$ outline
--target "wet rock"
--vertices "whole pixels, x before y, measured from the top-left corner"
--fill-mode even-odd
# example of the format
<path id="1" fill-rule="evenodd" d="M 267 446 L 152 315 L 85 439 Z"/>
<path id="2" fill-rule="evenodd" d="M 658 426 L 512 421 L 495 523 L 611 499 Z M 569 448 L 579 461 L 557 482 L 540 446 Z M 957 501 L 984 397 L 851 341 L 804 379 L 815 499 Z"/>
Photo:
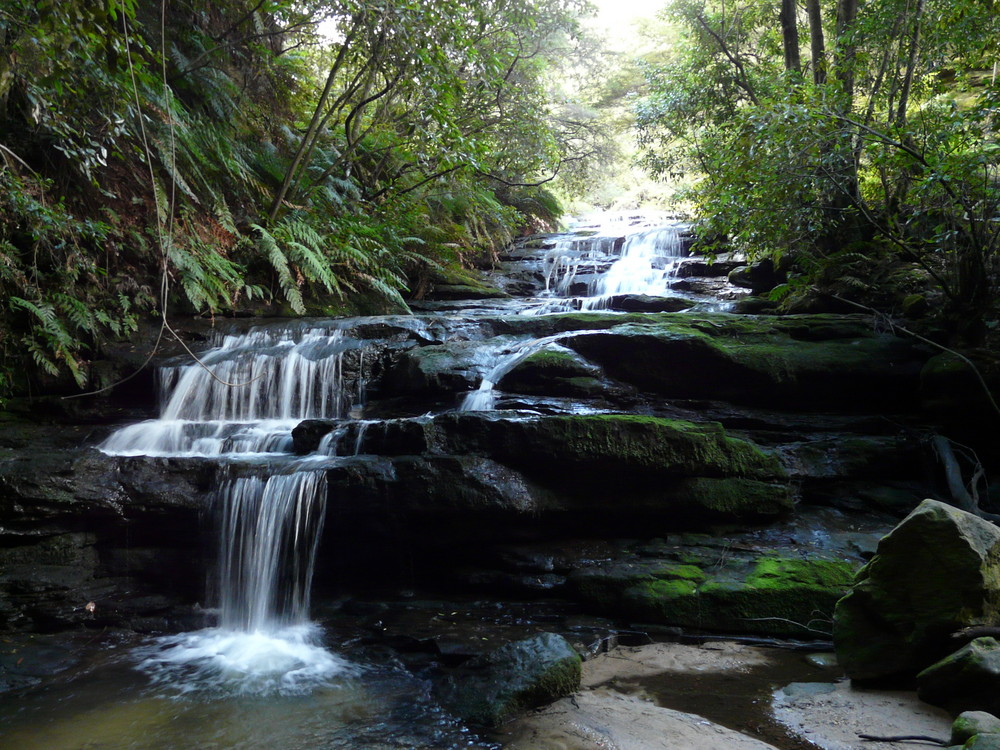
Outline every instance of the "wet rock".
<path id="1" fill-rule="evenodd" d="M 978 734 L 993 734 L 1000 735 L 1000 719 L 990 713 L 983 711 L 963 711 L 955 720 L 952 726 L 950 745 L 962 745 Z"/>
<path id="2" fill-rule="evenodd" d="M 200 554 L 199 517 L 206 507 L 216 470 L 199 461 L 185 463 L 163 459 L 110 457 L 91 449 L 53 448 L 33 451 L 20 450 L 0 460 L 0 629 L 50 630 L 81 625 L 123 625 L 133 618 L 166 613 L 190 597 L 201 596 Z"/>
<path id="3" fill-rule="evenodd" d="M 737 286 L 749 289 L 753 295 L 765 294 L 785 280 L 785 274 L 778 272 L 775 268 L 774 262 L 768 258 L 748 265 L 736 267 L 729 272 L 728 277 L 729 282 Z"/>
<path id="4" fill-rule="evenodd" d="M 555 345 L 551 345 L 530 355 L 514 366 L 512 370 L 504 376 L 498 385 L 502 390 L 515 393 L 574 396 L 590 396 L 599 393 L 602 389 L 600 368 L 586 362 L 578 355 L 570 350 Z"/>
<path id="5" fill-rule="evenodd" d="M 913 344 L 891 336 L 873 335 L 868 324 L 860 327 L 855 320 L 820 316 L 755 321 L 739 318 L 698 318 L 680 313 L 671 319 L 644 325 L 624 325 L 600 332 L 584 332 L 562 338 L 561 343 L 602 367 L 607 375 L 645 390 L 672 398 L 720 398 L 743 404 L 769 405 L 810 410 L 833 406 L 855 410 L 913 407 L 916 403 L 919 370 L 927 355 Z"/>
<path id="6" fill-rule="evenodd" d="M 606 309 L 625 312 L 660 313 L 678 312 L 689 309 L 695 305 L 694 301 L 681 297 L 664 297 L 636 294 L 623 294 L 611 296 L 607 301 Z"/>
<path id="7" fill-rule="evenodd" d="M 438 698 L 452 712 L 464 720 L 483 726 L 495 727 L 525 711 L 551 703 L 576 691 L 580 686 L 581 658 L 563 637 L 550 633 L 543 633 L 532 638 L 508 644 L 492 652 L 470 660 L 460 668 L 453 671 L 436 691 Z"/>
<path id="8" fill-rule="evenodd" d="M 925 500 L 880 542 L 875 556 L 859 573 L 854 587 L 837 605 L 833 632 L 839 661 L 851 678 L 864 679 L 912 676 L 949 652 L 950 635 L 966 626 L 1000 624 L 1000 528 L 973 515 L 934 500 Z"/>
<path id="9" fill-rule="evenodd" d="M 954 713 L 965 711 L 977 711 L 993 713 L 1000 713 L 1000 643 L 990 636 L 975 639 L 957 651 L 923 670 L 917 676 L 918 696 L 926 702 L 945 708 Z"/>
<path id="10" fill-rule="evenodd" d="M 692 277 L 726 277 L 734 269 L 743 265 L 743 261 L 729 259 L 720 257 L 713 261 L 709 261 L 701 259 L 689 259 L 681 261 L 676 270 L 676 276 L 682 279 Z"/>

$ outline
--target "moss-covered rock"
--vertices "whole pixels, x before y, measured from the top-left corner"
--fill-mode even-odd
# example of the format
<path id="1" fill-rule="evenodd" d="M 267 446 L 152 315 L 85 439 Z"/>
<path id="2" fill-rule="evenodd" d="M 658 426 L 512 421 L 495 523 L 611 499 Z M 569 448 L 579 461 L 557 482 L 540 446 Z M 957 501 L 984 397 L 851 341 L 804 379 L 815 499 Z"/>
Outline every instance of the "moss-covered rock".
<path id="1" fill-rule="evenodd" d="M 651 562 L 621 563 L 576 571 L 569 579 L 572 589 L 590 605 L 607 614 L 636 620 L 710 631 L 770 634 L 802 637 L 816 634 L 828 626 L 823 616 L 831 613 L 835 604 L 850 584 L 856 565 L 850 561 L 818 558 L 798 559 L 766 555 L 753 558 L 738 555 L 730 559 L 721 558 L 712 564 L 667 564 Z"/>
<path id="2" fill-rule="evenodd" d="M 983 711 L 963 711 L 953 722 L 950 741 L 951 745 L 962 745 L 978 734 L 995 734 L 1000 735 L 1000 719 L 990 713 Z"/>
<path id="3" fill-rule="evenodd" d="M 627 483 L 630 477 L 739 477 L 755 479 L 783 478 L 784 471 L 777 458 L 748 441 L 730 437 L 720 424 L 712 422 L 699 423 L 645 416 L 612 414 L 552 416 L 529 419 L 500 419 L 482 415 L 457 413 L 444 415 L 427 424 L 435 432 L 431 442 L 441 447 L 443 452 L 481 452 L 498 460 L 540 475 L 554 475 L 569 481 L 574 476 L 590 480 L 603 477 L 605 485 Z"/>
<path id="4" fill-rule="evenodd" d="M 835 617 L 834 636 L 839 661 L 849 675 L 858 680 L 913 675 L 949 652 L 950 634 L 966 626 L 1000 624 L 1000 529 L 988 522 L 938 501 L 925 500 L 880 542 L 875 556 L 860 572 L 851 592 L 838 604 Z"/>
<path id="5" fill-rule="evenodd" d="M 975 639 L 954 653 L 926 668 L 917 675 L 918 696 L 925 702 L 942 707 L 954 713 L 969 711 L 1000 712 L 1000 643 L 989 636 Z"/>
<path id="6" fill-rule="evenodd" d="M 548 704 L 579 690 L 581 675 L 581 658 L 563 637 L 550 633 L 543 633 L 532 638 L 508 644 L 492 652 L 473 659 L 452 673 L 437 691 L 438 697 L 449 710 L 464 720 L 482 726 L 495 727 L 527 710 Z"/>
<path id="7" fill-rule="evenodd" d="M 555 345 L 551 345 L 527 356 L 513 367 L 501 380 L 498 386 L 501 390 L 515 393 L 586 397 L 598 395 L 602 387 L 600 380 L 600 369 L 584 360 L 575 352 Z"/>
<path id="8" fill-rule="evenodd" d="M 698 320 L 689 315 L 678 315 L 679 320 L 618 326 L 606 331 L 583 332 L 560 341 L 603 368 L 606 375 L 645 390 L 670 397 L 724 399 L 742 403 L 811 409 L 833 405 L 858 410 L 869 408 L 901 408 L 916 404 L 920 366 L 928 355 L 909 342 L 890 336 L 881 336 L 858 330 L 853 320 L 835 321 L 829 316 L 790 317 L 766 324 L 739 318 Z"/>
<path id="9" fill-rule="evenodd" d="M 509 297 L 509 295 L 488 281 L 477 271 L 456 266 L 438 268 L 431 275 L 429 287 L 424 295 L 424 299 L 433 300 L 496 299 Z"/>

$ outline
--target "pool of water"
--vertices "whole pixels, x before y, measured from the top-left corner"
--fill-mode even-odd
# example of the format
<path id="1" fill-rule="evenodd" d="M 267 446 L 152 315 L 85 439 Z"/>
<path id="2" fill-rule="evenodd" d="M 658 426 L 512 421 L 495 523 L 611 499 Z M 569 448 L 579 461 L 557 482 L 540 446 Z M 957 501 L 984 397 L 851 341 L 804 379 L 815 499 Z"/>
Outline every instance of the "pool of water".
<path id="1" fill-rule="evenodd" d="M 109 644 L 95 644 L 76 665 L 34 687 L 6 694 L 0 705 L 0 747 L 21 750 L 173 750 L 240 748 L 244 750 L 318 750 L 382 748 L 496 748 L 494 744 L 479 739 L 440 709 L 430 697 L 430 684 L 391 659 L 348 662 L 330 651 L 319 663 L 335 666 L 305 689 L 301 683 L 292 691 L 262 681 L 260 644 L 256 644 L 256 690 L 247 690 L 248 683 L 235 678 L 238 670 L 206 667 L 205 653 L 220 653 L 240 662 L 232 644 L 213 642 L 208 634 L 192 646 L 190 634 L 164 639 L 125 639 Z M 176 649 L 196 648 L 200 658 L 189 659 L 190 654 L 170 653 Z M 274 664 L 276 674 L 286 667 Z M 305 657 L 316 662 L 315 653 Z"/>

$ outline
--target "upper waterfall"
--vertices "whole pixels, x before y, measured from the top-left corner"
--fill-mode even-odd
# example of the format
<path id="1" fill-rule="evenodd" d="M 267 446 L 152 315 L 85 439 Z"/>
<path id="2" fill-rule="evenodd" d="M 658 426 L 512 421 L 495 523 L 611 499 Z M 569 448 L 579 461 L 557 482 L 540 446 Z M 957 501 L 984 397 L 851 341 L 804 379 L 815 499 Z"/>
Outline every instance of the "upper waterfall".
<path id="1" fill-rule="evenodd" d="M 301 420 L 313 418 L 336 418 L 345 416 L 358 396 L 358 383 L 348 383 L 343 376 L 343 354 L 361 346 L 337 328 L 258 328 L 241 335 L 226 335 L 198 361 L 164 367 L 160 371 L 160 418 L 125 427 L 115 432 L 98 447 L 104 452 L 116 455 L 203 456 L 264 453 L 288 450 L 292 428 Z"/>

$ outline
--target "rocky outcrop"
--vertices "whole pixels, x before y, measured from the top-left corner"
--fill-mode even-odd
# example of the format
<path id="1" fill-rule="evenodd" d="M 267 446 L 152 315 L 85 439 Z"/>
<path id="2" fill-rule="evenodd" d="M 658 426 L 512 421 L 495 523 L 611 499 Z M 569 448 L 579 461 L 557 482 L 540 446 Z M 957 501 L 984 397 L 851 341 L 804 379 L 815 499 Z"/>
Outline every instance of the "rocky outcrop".
<path id="1" fill-rule="evenodd" d="M 970 625 L 1000 625 L 1000 528 L 964 511 L 934 500 L 926 500 L 880 542 L 876 555 L 860 572 L 849 594 L 837 604 L 834 622 L 834 638 L 839 661 L 851 678 L 864 679 L 912 676 L 949 652 L 950 634 Z"/>
<path id="2" fill-rule="evenodd" d="M 201 461 L 185 462 L 164 459 L 108 457 L 92 449 L 64 447 L 70 428 L 26 428 L 36 449 L 15 451 L 0 459 L 0 629 L 46 631 L 80 625 L 119 626 L 127 623 L 138 629 L 162 629 L 193 613 L 186 606 L 202 599 L 203 568 L 201 521 L 215 477 L 215 468 Z"/>
<path id="3" fill-rule="evenodd" d="M 633 621 L 670 625 L 690 629 L 734 633 L 744 632 L 814 638 L 824 633 L 835 604 L 848 587 L 857 565 L 849 561 L 817 557 L 801 558 L 781 557 L 773 554 L 757 556 L 740 550 L 723 559 L 700 558 L 689 552 L 686 564 L 665 564 L 659 561 L 598 564 L 578 571 L 569 577 L 569 586 L 592 607 L 605 613 L 623 613 Z"/>
<path id="4" fill-rule="evenodd" d="M 483 726 L 495 727 L 527 710 L 551 703 L 576 691 L 580 687 L 581 671 L 581 658 L 563 637 L 550 633 L 543 633 L 531 638 L 507 644 L 494 651 L 472 659 L 453 671 L 437 690 L 437 696 L 449 710 L 466 721 Z"/>

